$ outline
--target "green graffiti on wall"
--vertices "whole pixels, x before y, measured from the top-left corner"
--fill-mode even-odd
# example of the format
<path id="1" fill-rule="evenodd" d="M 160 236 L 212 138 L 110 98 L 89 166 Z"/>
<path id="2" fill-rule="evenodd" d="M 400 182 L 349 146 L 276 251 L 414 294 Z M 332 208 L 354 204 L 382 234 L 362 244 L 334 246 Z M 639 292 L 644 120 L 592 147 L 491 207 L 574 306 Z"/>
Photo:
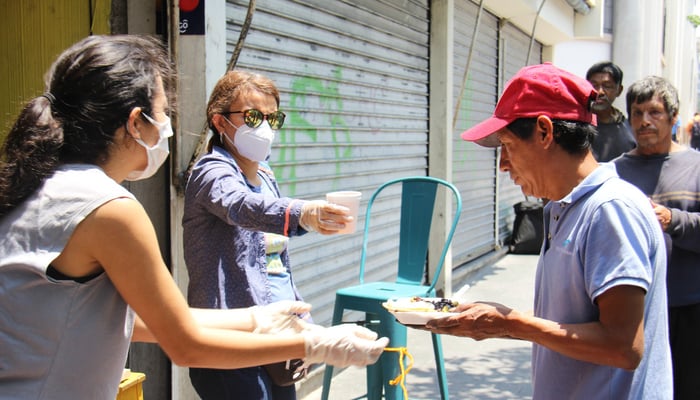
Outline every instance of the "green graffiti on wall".
<path id="1" fill-rule="evenodd" d="M 467 79 L 464 90 L 462 92 L 462 96 L 459 104 L 459 108 L 455 111 L 458 117 L 456 125 L 454 129 L 454 133 L 457 137 L 457 144 L 454 150 L 454 164 L 462 167 L 468 162 L 468 154 L 467 149 L 471 145 L 460 138 L 461 133 L 468 128 L 468 122 L 471 118 L 472 102 L 471 94 L 472 83 L 471 79 Z"/>
<path id="2" fill-rule="evenodd" d="M 333 73 L 333 80 L 328 81 L 313 77 L 307 76 L 297 78 L 292 81 L 288 117 L 287 122 L 288 129 L 283 129 L 280 134 L 280 141 L 283 145 L 280 150 L 279 157 L 280 162 L 288 165 L 281 173 L 280 179 L 289 182 L 290 196 L 296 195 L 297 169 L 295 161 L 297 161 L 296 147 L 297 139 L 307 137 L 313 143 L 319 142 L 319 130 L 303 116 L 306 112 L 326 115 L 328 119 L 328 125 L 334 150 L 334 159 L 327 162 L 334 164 L 336 180 L 340 178 L 343 160 L 349 159 L 352 154 L 350 131 L 342 116 L 343 106 L 342 98 L 339 92 L 338 84 L 342 79 L 342 72 L 340 68 L 336 68 Z"/>

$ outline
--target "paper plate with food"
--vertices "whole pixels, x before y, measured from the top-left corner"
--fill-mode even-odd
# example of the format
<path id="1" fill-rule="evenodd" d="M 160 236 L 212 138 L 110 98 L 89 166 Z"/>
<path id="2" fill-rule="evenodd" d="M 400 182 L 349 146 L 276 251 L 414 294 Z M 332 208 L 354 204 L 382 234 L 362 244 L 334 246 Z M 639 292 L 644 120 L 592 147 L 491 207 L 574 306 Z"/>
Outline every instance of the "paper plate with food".
<path id="1" fill-rule="evenodd" d="M 459 304 L 457 301 L 443 298 L 435 298 L 414 296 L 413 297 L 390 299 L 382 304 L 401 324 L 408 325 L 425 325 L 429 320 L 442 318 L 458 314 L 448 311 Z"/>

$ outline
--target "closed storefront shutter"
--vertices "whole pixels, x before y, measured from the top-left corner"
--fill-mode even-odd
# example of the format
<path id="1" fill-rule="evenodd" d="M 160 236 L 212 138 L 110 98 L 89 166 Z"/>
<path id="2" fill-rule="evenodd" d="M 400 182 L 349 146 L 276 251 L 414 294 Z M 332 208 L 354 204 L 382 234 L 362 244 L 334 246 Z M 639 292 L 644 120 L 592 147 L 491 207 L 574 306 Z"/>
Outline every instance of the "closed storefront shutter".
<path id="1" fill-rule="evenodd" d="M 429 9 L 427 1 L 385 0 L 337 1 L 315 0 L 296 1 L 280 0 L 259 0 L 242 50 L 238 59 L 237 68 L 263 73 L 275 81 L 281 93 L 281 108 L 287 115 L 287 121 L 276 139 L 270 161 L 284 196 L 319 200 L 332 190 L 360 190 L 363 194 L 361 214 L 372 191 L 385 181 L 402 176 L 427 175 L 428 113 Z M 330 322 L 336 288 L 357 283 L 362 228 L 365 220 L 361 215 L 358 222 L 358 231 L 352 235 L 321 236 L 315 233 L 293 238 L 290 244 L 294 277 L 303 296 L 314 305 L 314 319 L 319 323 Z M 247 11 L 248 1 L 228 1 L 227 6 L 227 41 L 229 58 L 234 49 Z M 395 258 L 388 256 L 367 260 L 371 279 L 392 278 L 395 268 Z M 384 249 L 383 254 L 395 254 L 398 242 L 391 240 L 375 244 Z M 399 228 L 397 220 L 384 222 L 388 236 Z M 393 204 L 382 204 L 383 209 L 391 208 Z"/>
<path id="2" fill-rule="evenodd" d="M 464 200 L 464 205 L 458 232 L 453 247 L 454 266 L 457 267 L 505 245 L 511 233 L 514 214 L 512 205 L 524 199 L 518 186 L 514 184 L 507 173 L 500 172 L 498 168 L 498 150 L 483 147 L 461 140 L 461 132 L 491 116 L 504 85 L 522 66 L 541 62 L 541 43 L 533 42 L 530 50 L 530 37 L 506 21 L 499 25 L 498 17 L 482 9 L 480 16 L 478 5 L 471 1 L 457 1 L 455 5 L 454 92 L 457 116 L 454 137 L 454 181 L 460 189 Z M 474 27 L 478 19 L 478 27 L 474 41 Z M 466 75 L 467 62 L 469 71 Z"/>
<path id="3" fill-rule="evenodd" d="M 455 267 L 472 260 L 494 249 L 495 220 L 496 151 L 463 141 L 460 136 L 461 132 L 492 115 L 498 92 L 498 18 L 482 9 L 475 41 L 474 28 L 480 8 L 470 1 L 459 1 L 455 4 L 454 63 L 454 104 L 459 105 L 454 135 L 453 180 L 460 190 L 463 198 L 463 210 L 452 250 Z M 472 44 L 475 45 L 470 58 L 469 54 Z M 465 75 L 465 68 L 469 69 Z"/>
<path id="4" fill-rule="evenodd" d="M 523 67 L 527 65 L 537 64 L 541 62 L 541 55 L 542 45 L 536 41 L 531 42 L 529 36 L 508 22 L 501 29 L 501 48 L 503 56 L 503 85 L 509 80 Z M 514 218 L 513 205 L 525 199 L 519 186 L 515 185 L 508 174 L 499 171 L 499 183 L 498 188 L 499 198 L 498 202 L 499 212 L 498 222 L 499 226 L 498 240 L 506 246 L 511 233 Z"/>

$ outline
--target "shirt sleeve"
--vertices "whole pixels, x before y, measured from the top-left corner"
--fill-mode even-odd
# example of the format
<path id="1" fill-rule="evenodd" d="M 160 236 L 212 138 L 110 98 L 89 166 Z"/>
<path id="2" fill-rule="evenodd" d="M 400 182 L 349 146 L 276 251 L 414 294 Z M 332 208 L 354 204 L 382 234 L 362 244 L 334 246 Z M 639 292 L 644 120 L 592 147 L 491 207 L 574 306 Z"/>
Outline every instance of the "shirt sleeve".
<path id="1" fill-rule="evenodd" d="M 189 183 L 197 186 L 195 197 L 196 201 L 205 209 L 212 214 L 231 225 L 236 225 L 246 229 L 281 234 L 288 236 L 299 235 L 306 232 L 298 225 L 304 201 L 283 197 L 278 198 L 273 196 L 254 192 L 246 183 L 241 174 L 232 166 L 220 161 L 210 161 L 207 166 L 194 172 Z"/>
<path id="2" fill-rule="evenodd" d="M 700 243 L 700 213 L 671 208 L 671 223 L 667 230 L 673 241 L 673 245 L 691 252 L 700 253 L 700 246 L 697 245 Z"/>
<path id="3" fill-rule="evenodd" d="M 621 285 L 627 285 L 638 286 L 648 292 L 653 277 L 650 255 L 654 236 L 651 231 L 654 227 L 642 215 L 643 211 L 630 206 L 620 201 L 609 201 L 599 206 L 594 212 L 590 221 L 584 252 L 584 273 L 587 290 L 592 300 L 610 288 Z"/>

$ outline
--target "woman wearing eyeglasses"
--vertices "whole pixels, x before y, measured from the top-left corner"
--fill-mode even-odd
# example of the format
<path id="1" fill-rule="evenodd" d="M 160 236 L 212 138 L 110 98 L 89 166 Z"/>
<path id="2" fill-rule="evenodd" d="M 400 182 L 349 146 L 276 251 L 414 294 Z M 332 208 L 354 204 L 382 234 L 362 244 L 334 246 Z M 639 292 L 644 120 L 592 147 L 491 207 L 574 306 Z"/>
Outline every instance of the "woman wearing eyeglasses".
<path id="1" fill-rule="evenodd" d="M 315 231 L 324 234 L 334 234 L 352 220 L 347 208 L 329 204 L 322 200 L 306 201 L 281 196 L 273 173 L 267 164 L 275 134 L 284 124 L 285 114 L 279 110 L 280 98 L 275 84 L 268 78 L 258 74 L 237 70 L 226 73 L 217 83 L 210 97 L 207 109 L 207 120 L 213 135 L 208 145 L 208 153 L 199 159 L 189 178 L 186 189 L 183 222 L 184 255 L 189 275 L 188 299 L 190 306 L 205 308 L 233 308 L 263 305 L 282 300 L 302 300 L 293 280 L 287 247 L 289 237 Z M 272 370 L 262 367 L 232 370 L 190 369 L 190 379 L 202 399 L 261 399 L 292 400 L 296 398 L 294 385 L 282 386 L 274 383 Z"/>

